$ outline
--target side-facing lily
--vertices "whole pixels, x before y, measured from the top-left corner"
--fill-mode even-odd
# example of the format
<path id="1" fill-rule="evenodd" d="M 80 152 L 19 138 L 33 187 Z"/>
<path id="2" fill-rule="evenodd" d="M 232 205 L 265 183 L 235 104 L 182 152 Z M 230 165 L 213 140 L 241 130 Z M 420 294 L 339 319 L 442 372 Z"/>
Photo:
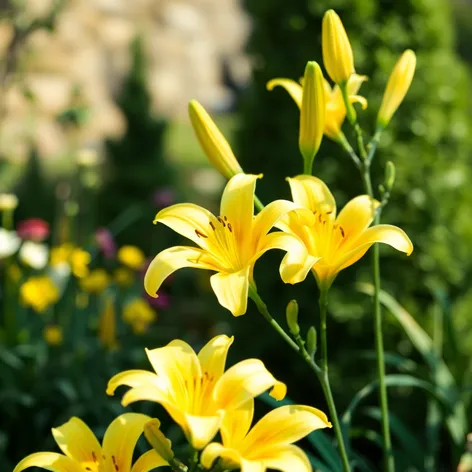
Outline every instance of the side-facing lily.
<path id="1" fill-rule="evenodd" d="M 341 128 L 346 116 L 346 109 L 340 87 L 336 85 L 332 88 L 326 78 L 324 81 L 324 89 L 326 109 L 325 119 L 324 134 L 334 141 L 338 141 L 344 137 Z M 302 101 L 303 89 L 302 85 L 293 80 L 284 78 L 278 78 L 270 80 L 267 84 L 268 91 L 272 90 L 277 86 L 283 87 L 290 95 L 300 109 Z M 367 80 L 367 76 L 352 74 L 347 83 L 347 91 L 349 99 L 351 103 L 360 103 L 364 110 L 367 106 L 367 100 L 363 97 L 357 94 L 363 82 Z"/>
<path id="2" fill-rule="evenodd" d="M 211 443 L 204 450 L 201 457 L 202 465 L 207 469 L 211 468 L 218 456 L 221 460 L 224 470 L 241 469 L 242 472 L 265 472 L 268 468 L 286 472 L 311 472 L 312 468 L 309 459 L 301 449 L 293 444 L 313 431 L 331 426 L 325 414 L 319 410 L 308 406 L 298 405 L 288 405 L 280 407 L 268 413 L 250 429 L 254 412 L 254 401 L 250 400 L 241 408 L 226 415 L 221 428 L 222 443 Z"/>
<path id="3" fill-rule="evenodd" d="M 29 455 L 17 464 L 13 472 L 20 472 L 31 467 L 38 467 L 54 472 L 147 472 L 168 463 L 154 449 L 145 453 L 132 465 L 133 454 L 137 442 L 143 431 L 144 425 L 152 419 L 146 415 L 134 413 L 127 413 L 118 417 L 111 423 L 106 431 L 101 445 L 89 427 L 79 418 L 73 417 L 60 427 L 51 429 L 53 436 L 63 454 L 48 452 L 40 452 Z"/>
<path id="4" fill-rule="evenodd" d="M 176 204 L 162 210 L 156 215 L 154 223 L 162 223 L 195 243 L 200 247 L 175 246 L 160 252 L 151 263 L 145 275 L 144 284 L 148 294 L 157 298 L 156 293 L 165 279 L 177 269 L 187 267 L 210 270 L 218 272 L 210 277 L 211 286 L 221 305 L 231 311 L 235 317 L 246 313 L 249 287 L 255 262 L 268 250 L 277 248 L 287 251 L 280 266 L 280 274 L 283 282 L 294 284 L 304 279 L 311 266 L 304 245 L 296 236 L 281 232 L 268 233 L 277 222 L 288 213 L 301 207 L 287 200 L 275 200 L 268 205 L 254 218 L 254 196 L 256 181 L 260 176 L 243 174 L 237 174 L 228 181 L 222 196 L 220 208 L 220 216 L 215 216 L 209 211 L 195 204 Z M 313 215 L 302 208 L 296 218 L 309 221 L 313 221 Z"/>
<path id="5" fill-rule="evenodd" d="M 286 386 L 275 379 L 259 359 L 250 359 L 241 361 L 224 372 L 228 350 L 234 339 L 221 335 L 210 340 L 197 355 L 188 344 L 180 340 L 175 340 L 164 347 L 146 351 L 155 373 L 141 370 L 129 370 L 116 375 L 108 382 L 107 393 L 111 396 L 118 386 L 125 385 L 132 388 L 123 396 L 122 403 L 125 406 L 133 402 L 143 400 L 153 401 L 161 404 L 181 427 L 192 446 L 197 449 L 201 449 L 209 443 L 217 432 L 226 413 L 240 407 L 246 402 L 271 388 L 271 395 L 278 400 L 283 399 L 286 393 Z"/>
<path id="6" fill-rule="evenodd" d="M 311 225 L 305 225 L 288 215 L 277 226 L 285 231 L 295 234 L 304 241 L 308 251 L 311 256 L 320 260 L 313 266 L 312 270 L 320 287 L 327 288 L 331 285 L 338 273 L 356 262 L 362 257 L 374 243 L 385 243 L 400 251 L 410 255 L 413 250 L 412 243 L 404 231 L 395 226 L 383 224 L 368 228 L 373 221 L 375 210 L 380 204 L 366 195 L 356 197 L 347 203 L 340 213 L 336 216 L 336 202 L 329 189 L 323 181 L 315 177 L 306 175 L 300 175 L 288 180 L 294 202 L 310 210 L 315 215 L 315 222 Z"/>

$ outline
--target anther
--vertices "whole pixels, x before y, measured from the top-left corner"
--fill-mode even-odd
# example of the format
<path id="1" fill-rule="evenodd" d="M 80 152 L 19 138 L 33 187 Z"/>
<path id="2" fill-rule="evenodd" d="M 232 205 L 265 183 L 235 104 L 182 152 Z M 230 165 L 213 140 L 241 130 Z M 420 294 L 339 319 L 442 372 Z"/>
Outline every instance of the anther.
<path id="1" fill-rule="evenodd" d="M 342 227 L 340 225 L 339 228 L 343 239 L 345 237 L 345 233 Z"/>
<path id="2" fill-rule="evenodd" d="M 333 213 L 333 211 L 331 210 L 329 211 L 328 211 L 324 214 L 329 215 Z"/>
<path id="3" fill-rule="evenodd" d="M 217 219 L 224 227 L 226 227 L 226 223 L 225 222 L 221 216 L 218 216 Z"/>
<path id="4" fill-rule="evenodd" d="M 209 223 L 212 229 L 215 231 L 216 229 L 213 223 L 213 222 L 210 221 Z"/>
<path id="5" fill-rule="evenodd" d="M 320 222 L 321 223 L 322 222 L 322 218 L 320 213 L 318 216 L 319 223 Z"/>
<path id="6" fill-rule="evenodd" d="M 228 225 L 227 223 L 229 231 L 232 232 L 232 228 L 231 223 L 228 222 Z"/>
<path id="7" fill-rule="evenodd" d="M 198 237 L 207 238 L 208 238 L 208 236 L 201 232 L 197 229 L 195 229 L 195 232 Z"/>
<path id="8" fill-rule="evenodd" d="M 92 451 L 91 454 L 94 462 L 98 461 L 97 460 L 97 459 L 96 455 L 94 451 Z"/>
<path id="9" fill-rule="evenodd" d="M 224 220 L 227 221 L 228 221 L 228 220 L 227 216 L 224 216 Z"/>
<path id="10" fill-rule="evenodd" d="M 111 458 L 112 456 L 112 461 L 116 472 L 120 471 L 119 470 L 119 468 L 116 462 L 115 456 L 112 455 Z"/>

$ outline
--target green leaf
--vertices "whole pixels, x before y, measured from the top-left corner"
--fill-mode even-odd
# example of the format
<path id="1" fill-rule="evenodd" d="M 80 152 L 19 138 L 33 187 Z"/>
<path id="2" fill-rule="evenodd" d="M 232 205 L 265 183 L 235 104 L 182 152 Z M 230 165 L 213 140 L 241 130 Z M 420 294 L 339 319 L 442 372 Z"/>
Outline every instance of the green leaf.
<path id="1" fill-rule="evenodd" d="M 394 298 L 384 291 L 380 291 L 380 301 L 394 316 L 401 325 L 410 339 L 412 343 L 422 356 L 424 360 L 428 365 L 431 371 L 435 376 L 436 384 L 444 393 L 453 404 L 453 410 L 447 415 L 446 420 L 447 428 L 456 448 L 456 454 L 460 454 L 463 449 L 467 432 L 467 420 L 465 407 L 459 393 L 455 379 L 448 368 L 443 359 L 439 359 L 434 352 L 433 343 L 431 338 L 426 332 L 415 320 Z M 368 295 L 373 295 L 373 286 L 370 284 L 358 284 L 359 291 Z"/>
<path id="2" fill-rule="evenodd" d="M 385 364 L 394 368 L 400 371 L 407 372 L 411 373 L 417 369 L 417 364 L 412 360 L 400 355 L 396 353 L 389 352 L 385 352 L 384 355 Z M 375 351 L 371 350 L 366 350 L 359 353 L 360 357 L 369 360 L 376 360 L 376 355 Z"/>

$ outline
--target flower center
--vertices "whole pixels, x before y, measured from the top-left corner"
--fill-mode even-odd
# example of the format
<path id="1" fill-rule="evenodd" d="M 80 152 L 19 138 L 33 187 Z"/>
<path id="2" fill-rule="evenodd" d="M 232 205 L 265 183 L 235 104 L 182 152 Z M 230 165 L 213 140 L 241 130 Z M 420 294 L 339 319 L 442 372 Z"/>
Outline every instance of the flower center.
<path id="1" fill-rule="evenodd" d="M 319 262 L 329 264 L 342 243 L 345 241 L 345 232 L 342 226 L 336 223 L 334 218 L 331 216 L 333 211 L 321 212 L 313 211 L 316 218 L 314 225 L 310 230 L 310 243 L 309 248 L 312 255 L 324 258 Z"/>

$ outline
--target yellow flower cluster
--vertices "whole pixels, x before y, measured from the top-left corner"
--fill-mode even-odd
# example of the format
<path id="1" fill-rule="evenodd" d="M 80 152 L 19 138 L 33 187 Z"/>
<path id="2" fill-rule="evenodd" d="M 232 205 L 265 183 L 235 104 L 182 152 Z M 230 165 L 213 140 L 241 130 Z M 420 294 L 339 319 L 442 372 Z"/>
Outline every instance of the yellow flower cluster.
<path id="1" fill-rule="evenodd" d="M 20 294 L 23 304 L 30 307 L 37 312 L 42 313 L 57 302 L 59 298 L 59 290 L 50 277 L 43 275 L 45 276 L 33 276 L 26 280 L 20 287 Z"/>
<path id="2" fill-rule="evenodd" d="M 49 325 L 44 328 L 43 335 L 45 340 L 49 345 L 53 346 L 57 346 L 63 343 L 63 333 L 62 328 L 58 325 Z"/>
<path id="3" fill-rule="evenodd" d="M 110 278 L 108 274 L 105 269 L 100 268 L 92 270 L 89 274 L 80 279 L 80 286 L 82 290 L 88 293 L 93 294 L 100 294 L 109 286 L 110 282 Z"/>
<path id="4" fill-rule="evenodd" d="M 117 255 L 118 260 L 125 266 L 133 270 L 137 271 L 142 269 L 145 263 L 145 256 L 142 250 L 135 246 L 126 245 L 120 248 Z"/>
<path id="5" fill-rule="evenodd" d="M 84 278 L 89 272 L 88 264 L 89 266 L 91 259 L 90 254 L 86 251 L 66 242 L 65 244 L 52 248 L 50 256 L 50 263 L 52 267 L 57 267 L 64 266 L 69 267 L 73 274 L 78 278 Z"/>
<path id="6" fill-rule="evenodd" d="M 141 334 L 147 331 L 150 325 L 156 318 L 156 313 L 144 299 L 136 299 L 124 305 L 123 312 L 123 320 L 132 327 L 135 334 Z"/>

